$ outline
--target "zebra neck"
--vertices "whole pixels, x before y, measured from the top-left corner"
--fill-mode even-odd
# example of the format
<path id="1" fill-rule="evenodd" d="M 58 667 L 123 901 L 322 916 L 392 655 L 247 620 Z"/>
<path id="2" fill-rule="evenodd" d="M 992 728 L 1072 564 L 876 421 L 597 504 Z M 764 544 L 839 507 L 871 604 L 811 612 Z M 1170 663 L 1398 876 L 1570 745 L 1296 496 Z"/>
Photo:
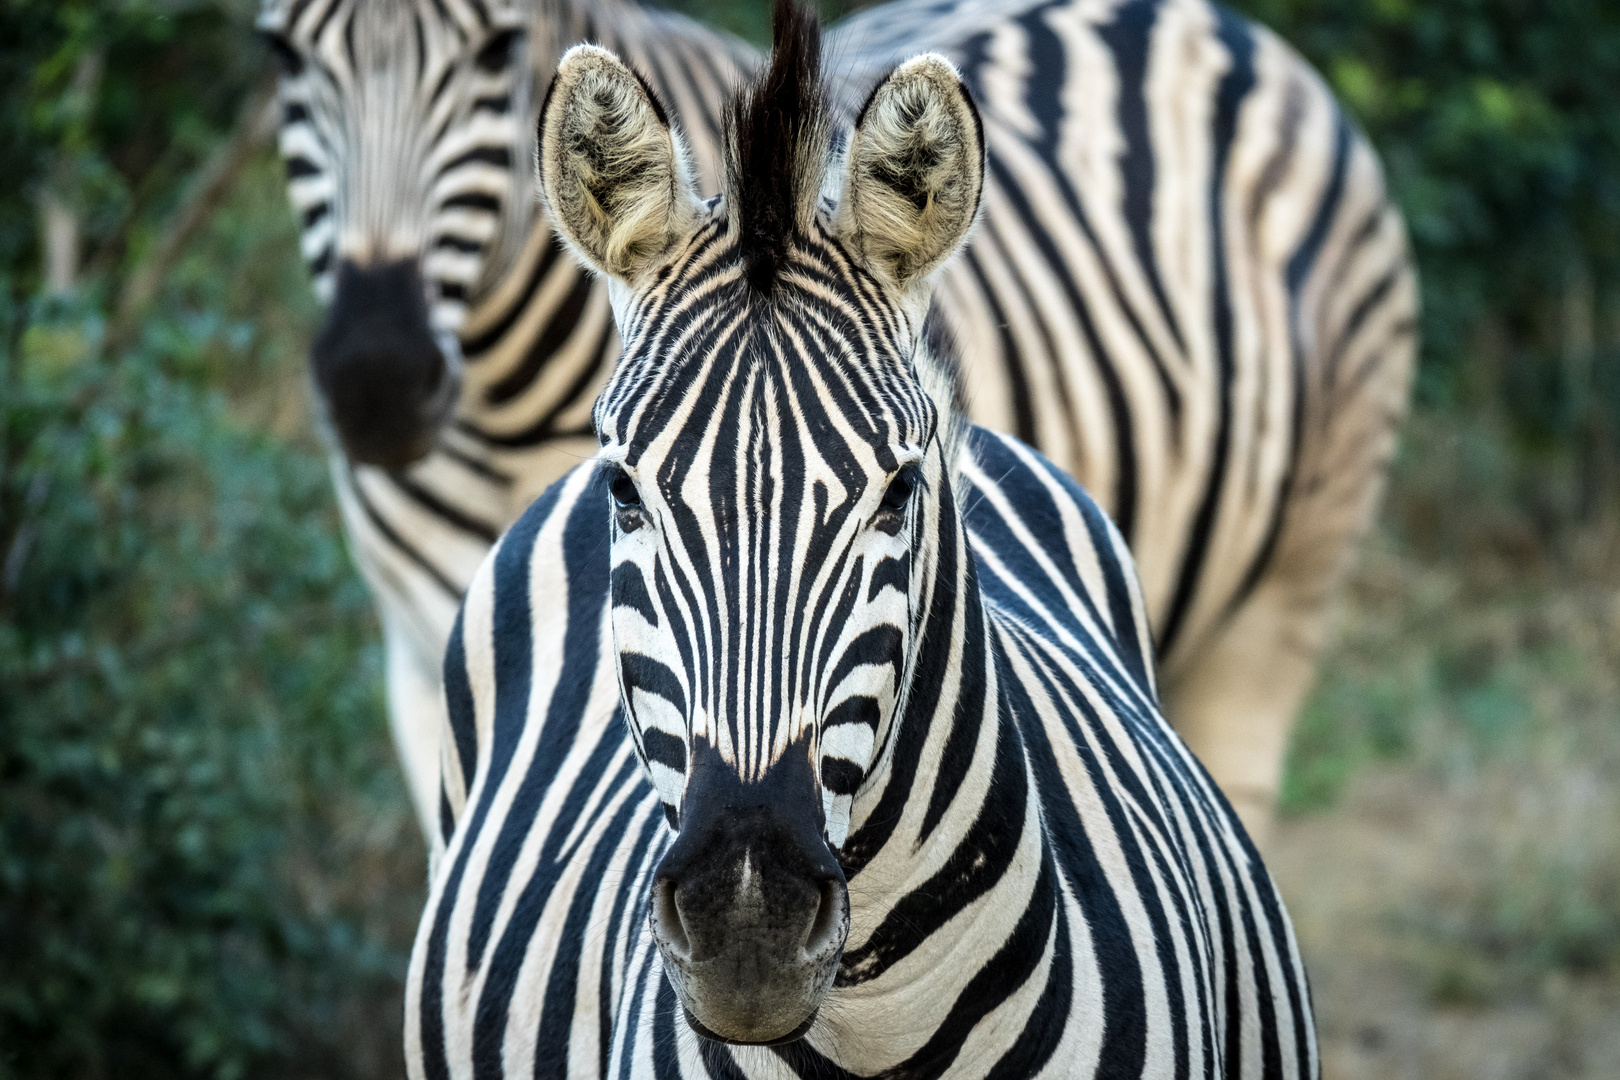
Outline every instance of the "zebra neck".
<path id="1" fill-rule="evenodd" d="M 460 334 L 465 361 L 463 385 L 451 434 L 460 452 L 477 457 L 487 466 L 514 479 L 512 517 L 554 480 L 595 451 L 589 411 L 618 354 L 618 342 L 605 289 L 595 282 L 561 246 L 546 221 L 536 214 L 524 245 L 514 264 L 469 317 Z"/>

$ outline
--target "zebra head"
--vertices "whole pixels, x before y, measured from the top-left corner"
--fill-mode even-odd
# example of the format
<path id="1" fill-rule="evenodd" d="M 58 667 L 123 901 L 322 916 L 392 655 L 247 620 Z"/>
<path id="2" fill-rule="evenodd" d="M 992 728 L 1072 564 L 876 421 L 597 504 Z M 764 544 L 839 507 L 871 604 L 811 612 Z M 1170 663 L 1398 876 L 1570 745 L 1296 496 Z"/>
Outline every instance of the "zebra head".
<path id="1" fill-rule="evenodd" d="M 329 313 L 310 350 L 313 373 L 329 421 L 346 453 L 359 463 L 399 468 L 424 456 L 458 398 L 462 360 L 455 336 L 499 234 L 521 231 L 529 200 L 515 196 L 512 163 L 523 155 L 530 74 L 525 59 L 523 9 L 509 0 L 266 0 L 258 21 L 280 63 L 281 148 L 293 205 L 302 222 L 302 251 Z"/>
<path id="2" fill-rule="evenodd" d="M 925 383 L 924 328 L 932 275 L 960 244 L 976 214 L 985 168 L 977 114 L 954 68 L 936 55 L 901 65 L 874 90 L 840 157 L 833 159 L 820 81 L 816 20 L 779 1 L 772 66 L 728 107 L 726 194 L 700 204 L 681 135 L 644 81 L 609 51 L 581 45 L 565 55 L 540 116 L 540 190 L 557 227 L 586 263 L 608 277 L 625 354 L 596 407 L 605 513 L 612 514 L 612 633 L 623 703 L 638 750 L 676 836 L 656 871 L 648 923 L 693 1030 L 706 1037 L 753 1045 L 789 1041 L 807 1033 L 835 979 L 850 923 L 850 901 L 838 853 L 865 811 L 906 697 L 927 608 L 931 540 L 951 503 L 948 422 Z"/>

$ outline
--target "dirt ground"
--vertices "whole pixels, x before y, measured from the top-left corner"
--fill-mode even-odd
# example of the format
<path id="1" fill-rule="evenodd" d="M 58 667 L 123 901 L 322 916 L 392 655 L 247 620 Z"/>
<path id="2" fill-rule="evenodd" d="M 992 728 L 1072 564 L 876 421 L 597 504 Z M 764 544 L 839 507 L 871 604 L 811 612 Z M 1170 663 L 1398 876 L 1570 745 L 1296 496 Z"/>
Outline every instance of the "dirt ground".
<path id="1" fill-rule="evenodd" d="M 1414 767 L 1370 769 L 1355 779 L 1335 809 L 1281 822 L 1267 859 L 1290 907 L 1312 979 L 1327 1080 L 1560 1080 L 1620 1078 L 1620 981 L 1613 973 L 1548 971 L 1519 981 L 1486 951 L 1474 956 L 1429 929 L 1448 902 L 1502 869 L 1473 842 L 1501 834 L 1488 825 L 1502 810 L 1489 783 L 1444 784 Z"/>

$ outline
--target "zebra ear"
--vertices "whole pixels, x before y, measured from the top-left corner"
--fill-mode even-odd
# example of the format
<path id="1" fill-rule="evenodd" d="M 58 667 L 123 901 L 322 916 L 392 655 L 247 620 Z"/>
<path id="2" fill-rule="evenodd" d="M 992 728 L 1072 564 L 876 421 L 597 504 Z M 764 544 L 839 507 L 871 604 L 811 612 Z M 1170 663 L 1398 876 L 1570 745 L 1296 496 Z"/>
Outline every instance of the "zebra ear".
<path id="1" fill-rule="evenodd" d="M 836 219 L 837 232 L 864 258 L 870 268 L 907 290 L 942 265 L 963 242 L 976 217 L 984 182 L 984 141 L 979 115 L 954 66 L 942 56 L 927 53 L 902 64 L 876 86 L 859 114 L 848 148 L 846 180 Z"/>
<path id="2" fill-rule="evenodd" d="M 555 227 L 586 262 L 603 273 L 627 281 L 635 279 L 696 226 L 697 204 L 691 159 L 685 141 L 646 82 L 614 54 L 596 46 L 578 45 L 565 52 L 541 110 L 536 154 L 541 199 Z"/>

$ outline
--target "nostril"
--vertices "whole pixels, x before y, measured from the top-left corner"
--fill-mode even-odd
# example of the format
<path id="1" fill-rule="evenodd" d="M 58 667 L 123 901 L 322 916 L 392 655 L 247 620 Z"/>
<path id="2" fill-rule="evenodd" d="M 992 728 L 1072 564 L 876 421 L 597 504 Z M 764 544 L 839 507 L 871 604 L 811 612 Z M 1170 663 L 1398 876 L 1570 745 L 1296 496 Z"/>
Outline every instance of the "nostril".
<path id="1" fill-rule="evenodd" d="M 837 947 L 843 931 L 844 892 L 835 881 L 826 881 L 821 884 L 819 905 L 811 924 L 804 943 L 805 954 L 809 957 L 819 957 Z"/>
<path id="2" fill-rule="evenodd" d="M 655 900 L 655 910 L 656 930 L 664 945 L 681 957 L 690 955 L 690 944 L 676 900 L 676 883 L 668 878 L 658 881 Z"/>

